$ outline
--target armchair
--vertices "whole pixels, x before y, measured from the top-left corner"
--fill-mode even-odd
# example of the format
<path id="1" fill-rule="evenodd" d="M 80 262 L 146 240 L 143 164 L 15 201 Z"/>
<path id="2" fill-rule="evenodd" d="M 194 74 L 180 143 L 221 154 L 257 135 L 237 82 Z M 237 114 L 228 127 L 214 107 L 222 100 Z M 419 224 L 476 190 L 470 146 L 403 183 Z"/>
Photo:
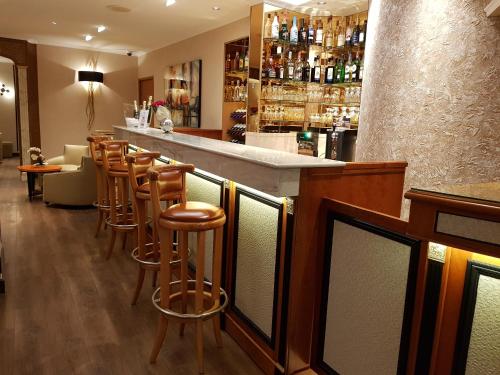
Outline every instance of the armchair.
<path id="1" fill-rule="evenodd" d="M 49 174 L 44 175 L 43 184 L 43 200 L 47 203 L 74 206 L 84 206 L 91 205 L 97 200 L 96 177 L 95 165 L 91 157 L 83 156 L 80 169 L 73 171 Z"/>
<path id="2" fill-rule="evenodd" d="M 89 151 L 88 146 L 80 145 L 65 145 L 63 155 L 51 158 L 45 161 L 50 165 L 58 165 L 62 167 L 62 171 L 64 172 L 77 170 L 81 166 L 82 157 L 89 155 Z"/>

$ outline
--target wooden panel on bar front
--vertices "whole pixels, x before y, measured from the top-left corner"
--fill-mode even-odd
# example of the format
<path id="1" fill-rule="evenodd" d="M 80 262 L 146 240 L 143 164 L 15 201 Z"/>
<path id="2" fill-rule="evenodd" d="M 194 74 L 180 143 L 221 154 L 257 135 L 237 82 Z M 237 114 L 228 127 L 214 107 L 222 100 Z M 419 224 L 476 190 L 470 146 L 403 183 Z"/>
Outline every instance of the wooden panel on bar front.
<path id="1" fill-rule="evenodd" d="M 343 168 L 304 169 L 301 174 L 299 196 L 296 200 L 294 234 L 291 265 L 290 295 L 288 323 L 287 373 L 294 374 L 309 368 L 311 363 L 312 332 L 315 307 L 315 296 L 322 277 L 318 271 L 322 265 L 317 263 L 323 250 L 318 245 L 320 203 L 323 198 L 330 198 L 374 211 L 399 217 L 401 209 L 406 162 L 374 162 L 372 163 L 349 163 Z"/>
<path id="2" fill-rule="evenodd" d="M 223 131 L 220 129 L 206 129 L 200 128 L 180 127 L 175 127 L 174 132 L 186 134 L 196 136 L 214 139 L 221 140 L 222 140 L 223 135 Z"/>

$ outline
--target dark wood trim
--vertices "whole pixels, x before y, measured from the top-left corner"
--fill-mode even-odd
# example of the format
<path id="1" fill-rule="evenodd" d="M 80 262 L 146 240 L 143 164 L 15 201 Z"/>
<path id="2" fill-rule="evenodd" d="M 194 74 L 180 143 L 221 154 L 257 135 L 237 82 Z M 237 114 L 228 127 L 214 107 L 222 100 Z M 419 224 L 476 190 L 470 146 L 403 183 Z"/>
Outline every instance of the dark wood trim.
<path id="1" fill-rule="evenodd" d="M 495 278 L 500 280 L 500 267 L 469 260 L 467 263 L 467 269 L 465 279 L 461 310 L 460 322 L 458 328 L 453 369 L 453 374 L 460 375 L 465 374 L 473 320 L 474 318 L 477 295 L 477 290 L 480 276 L 483 275 Z"/>
<path id="2" fill-rule="evenodd" d="M 195 136 L 213 139 L 222 140 L 223 136 L 223 130 L 221 129 L 215 129 L 195 128 L 181 127 L 177 127 L 173 130 L 177 133 L 181 133 Z"/>
<path id="3" fill-rule="evenodd" d="M 485 215 L 491 214 L 495 215 L 499 215 L 500 209 L 500 203 L 492 201 L 486 201 L 478 199 L 452 195 L 443 193 L 424 191 L 416 189 L 412 189 L 404 194 L 405 198 L 412 200 L 432 203 L 439 206 L 446 206 L 470 212 L 476 212 Z"/>
<path id="4" fill-rule="evenodd" d="M 274 350 L 276 342 L 277 318 L 279 295 L 280 261 L 282 252 L 281 248 L 283 227 L 283 212 L 284 208 L 282 203 L 278 203 L 240 188 L 236 186 L 235 195 L 235 205 L 233 249 L 231 289 L 233 292 L 230 297 L 231 310 L 257 334 L 267 346 Z M 273 311 L 272 322 L 272 331 L 270 337 L 265 333 L 235 305 L 235 298 L 237 265 L 238 241 L 239 207 L 241 194 L 278 210 L 278 227 L 275 264 L 274 285 Z"/>

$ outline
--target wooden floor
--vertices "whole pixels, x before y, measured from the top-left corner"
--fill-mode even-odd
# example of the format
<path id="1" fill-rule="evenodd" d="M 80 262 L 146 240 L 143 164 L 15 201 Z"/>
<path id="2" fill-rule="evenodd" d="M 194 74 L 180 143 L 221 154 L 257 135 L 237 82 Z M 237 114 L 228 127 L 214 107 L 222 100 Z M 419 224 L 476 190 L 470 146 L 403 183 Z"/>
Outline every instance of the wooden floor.
<path id="1" fill-rule="evenodd" d="M 110 261 L 103 260 L 108 237 L 105 233 L 98 239 L 93 238 L 97 212 L 92 209 L 70 209 L 46 207 L 40 199 L 28 203 L 26 183 L 21 181 L 15 168 L 17 159 L 9 159 L 0 164 L 0 219 L 5 250 L 4 260 L 7 295 L 0 295 L 0 374 L 171 374 L 180 375 L 197 373 L 193 328 L 188 325 L 184 338 L 178 337 L 178 326 L 172 324 L 156 365 L 149 365 L 148 358 L 155 334 L 158 315 L 151 302 L 151 280 L 147 280 L 137 306 L 131 307 L 130 300 L 136 277 L 136 266 L 127 253 L 117 247 Z M 228 335 L 224 334 L 224 349 L 218 349 L 215 344 L 210 323 L 206 323 L 205 354 L 205 374 L 262 374 L 256 366 Z"/>

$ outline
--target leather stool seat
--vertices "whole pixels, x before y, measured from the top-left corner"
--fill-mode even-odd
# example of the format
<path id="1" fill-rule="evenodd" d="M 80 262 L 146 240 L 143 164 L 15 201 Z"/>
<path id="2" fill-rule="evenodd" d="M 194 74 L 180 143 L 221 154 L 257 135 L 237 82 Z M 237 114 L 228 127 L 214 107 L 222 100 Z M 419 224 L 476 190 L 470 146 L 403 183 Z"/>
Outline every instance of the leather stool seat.
<path id="1" fill-rule="evenodd" d="M 171 221 L 190 223 L 205 222 L 215 220 L 222 218 L 225 214 L 223 209 L 203 202 L 197 202 L 189 201 L 189 202 L 173 205 L 161 213 L 160 217 L 160 221 L 164 220 Z"/>

